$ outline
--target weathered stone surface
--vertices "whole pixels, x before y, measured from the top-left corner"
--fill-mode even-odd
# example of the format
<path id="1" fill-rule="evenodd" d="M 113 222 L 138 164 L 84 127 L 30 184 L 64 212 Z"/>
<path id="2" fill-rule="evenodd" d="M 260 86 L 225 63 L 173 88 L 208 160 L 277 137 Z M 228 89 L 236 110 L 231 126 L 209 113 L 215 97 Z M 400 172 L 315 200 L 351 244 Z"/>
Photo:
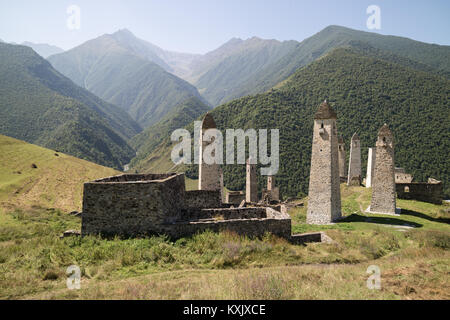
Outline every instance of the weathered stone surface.
<path id="1" fill-rule="evenodd" d="M 291 236 L 290 242 L 294 244 L 300 245 L 301 244 L 317 242 L 331 243 L 334 241 L 324 233 L 322 232 L 312 232 L 314 233 L 310 233 L 296 234 Z"/>
<path id="2" fill-rule="evenodd" d="M 361 145 L 359 136 L 355 132 L 351 140 L 350 153 L 348 175 L 347 185 L 352 185 L 359 186 L 361 183 Z"/>
<path id="3" fill-rule="evenodd" d="M 343 180 L 347 177 L 346 166 L 346 159 L 345 144 L 344 140 L 342 136 L 339 136 L 338 141 L 338 148 L 339 168 L 339 174 L 341 179 L 339 180 Z"/>
<path id="4" fill-rule="evenodd" d="M 395 182 L 398 183 L 412 183 L 413 179 L 413 177 L 411 174 L 407 173 L 406 172 L 404 168 L 396 168 L 394 169 L 395 175 Z"/>
<path id="5" fill-rule="evenodd" d="M 376 159 L 376 147 L 374 147 L 368 149 L 368 157 L 367 168 L 365 184 L 366 188 L 368 188 L 372 187 L 372 182 L 374 174 L 375 165 Z"/>
<path id="6" fill-rule="evenodd" d="M 280 201 L 280 195 L 279 188 L 275 186 L 275 177 L 273 176 L 268 176 L 267 179 L 267 189 L 263 189 L 262 194 L 262 198 L 263 202 L 269 204 L 273 202 L 277 202 Z"/>
<path id="7" fill-rule="evenodd" d="M 205 141 L 204 136 L 205 132 L 209 129 L 216 129 L 216 125 L 214 120 L 211 114 L 207 113 L 203 120 L 201 129 L 200 133 L 199 152 L 199 190 L 220 190 L 221 185 L 220 180 L 220 168 L 219 164 L 214 163 L 210 164 L 205 163 L 203 155 L 204 155 L 204 150 L 211 144 L 216 143 L 216 141 Z"/>
<path id="8" fill-rule="evenodd" d="M 309 197 L 307 213 L 307 224 L 329 224 L 341 218 L 340 180 L 339 173 L 338 144 L 336 118 L 336 114 L 326 101 L 320 107 L 314 121 L 312 151 L 310 175 L 309 188 Z M 328 114 L 328 118 L 324 117 Z"/>
<path id="9" fill-rule="evenodd" d="M 367 212 L 390 214 L 396 214 L 396 192 L 394 170 L 395 166 L 394 163 L 394 136 L 386 124 L 379 130 L 376 145 L 376 157 L 374 175 L 372 185 L 372 195 L 371 204 Z"/>
<path id="10" fill-rule="evenodd" d="M 245 195 L 243 192 L 239 191 L 228 191 L 226 194 L 226 198 L 225 203 L 239 205 L 243 200 L 245 203 Z"/>
<path id="11" fill-rule="evenodd" d="M 256 170 L 256 165 L 251 163 L 251 159 L 250 157 L 247 161 L 246 168 L 246 202 L 253 203 L 257 203 L 258 201 L 258 188 Z"/>
<path id="12" fill-rule="evenodd" d="M 184 182 L 184 174 L 169 174 L 163 175 L 149 174 L 147 175 L 124 175 L 98 180 L 84 184 L 82 227 L 82 235 L 97 234 L 108 236 L 120 236 L 131 237 L 144 236 L 156 234 L 165 234 L 173 238 L 188 236 L 206 230 L 218 231 L 226 230 L 249 236 L 263 236 L 267 231 L 276 235 L 289 238 L 291 231 L 291 219 L 285 210 L 278 211 L 268 207 L 225 208 L 220 198 L 220 190 L 198 190 L 186 192 Z"/>
<path id="13" fill-rule="evenodd" d="M 433 179 L 428 181 L 428 183 L 413 182 L 409 183 L 396 183 L 396 189 L 397 197 L 400 199 L 416 200 L 426 202 L 437 204 L 442 204 L 443 198 L 443 190 L 442 183 L 439 181 Z"/>

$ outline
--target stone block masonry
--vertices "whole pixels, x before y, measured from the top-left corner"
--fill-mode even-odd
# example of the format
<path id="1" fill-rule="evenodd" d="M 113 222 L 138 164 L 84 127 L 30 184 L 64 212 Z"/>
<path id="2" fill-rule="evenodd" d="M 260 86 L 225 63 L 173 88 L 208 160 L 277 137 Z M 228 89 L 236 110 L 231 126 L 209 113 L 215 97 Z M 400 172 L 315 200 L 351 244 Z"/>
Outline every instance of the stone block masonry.
<path id="1" fill-rule="evenodd" d="M 361 183 L 361 145 L 359 136 L 355 132 L 351 139 L 350 154 L 349 163 L 348 176 L 347 185 L 359 186 Z"/>
<path id="2" fill-rule="evenodd" d="M 339 136 L 338 140 L 338 144 L 339 164 L 339 173 L 341 180 L 341 181 L 345 179 L 345 181 L 347 180 L 346 177 L 347 177 L 346 166 L 346 159 L 345 144 L 344 140 L 342 136 Z"/>
<path id="3" fill-rule="evenodd" d="M 221 173 L 219 164 L 214 163 L 210 164 L 205 163 L 204 157 L 203 157 L 205 149 L 215 143 L 215 141 L 205 141 L 204 136 L 205 132 L 209 129 L 216 129 L 216 125 L 214 120 L 211 114 L 207 113 L 202 121 L 202 125 L 200 133 L 199 150 L 199 183 L 198 190 L 220 190 L 221 186 Z"/>
<path id="4" fill-rule="evenodd" d="M 325 100 L 319 107 L 315 115 L 314 121 L 312 151 L 309 187 L 309 196 L 307 214 L 307 224 L 329 224 L 341 218 L 340 178 L 339 173 L 338 145 L 337 128 L 336 121 L 337 117 L 336 113 Z"/>
<path id="5" fill-rule="evenodd" d="M 386 124 L 379 130 L 376 145 L 376 157 L 373 181 L 372 182 L 372 197 L 370 207 L 368 208 L 368 212 L 375 213 L 392 214 L 396 214 L 396 191 L 394 171 L 395 167 L 394 156 L 394 136 Z"/>
<path id="6" fill-rule="evenodd" d="M 228 208 L 221 200 L 220 190 L 201 190 L 185 191 L 184 174 L 176 174 L 157 174 L 137 175 L 127 174 L 84 183 L 82 225 L 81 236 L 90 235 L 136 237 L 160 234 L 165 234 L 175 239 L 207 230 L 218 231 L 226 230 L 249 236 L 261 237 L 267 232 L 290 239 L 291 233 L 291 220 L 288 214 L 282 210 L 278 211 L 268 207 Z"/>

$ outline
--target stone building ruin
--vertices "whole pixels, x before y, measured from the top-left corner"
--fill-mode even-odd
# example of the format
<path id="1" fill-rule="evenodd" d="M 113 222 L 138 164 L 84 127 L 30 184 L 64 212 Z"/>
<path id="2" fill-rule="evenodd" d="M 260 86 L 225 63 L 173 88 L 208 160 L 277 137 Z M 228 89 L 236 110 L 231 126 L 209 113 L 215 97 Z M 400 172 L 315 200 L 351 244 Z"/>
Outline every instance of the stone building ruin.
<path id="1" fill-rule="evenodd" d="M 191 235 L 207 230 L 211 230 L 217 232 L 226 230 L 253 237 L 261 237 L 267 232 L 289 239 L 291 238 L 291 218 L 282 208 L 278 211 L 270 207 L 256 207 L 232 208 L 221 201 L 219 190 L 202 190 L 186 191 L 184 174 L 169 173 L 171 174 L 127 174 L 96 180 L 84 184 L 82 224 L 82 235 L 95 235 L 132 237 L 165 234 L 174 239 Z"/>
<path id="2" fill-rule="evenodd" d="M 372 187 L 372 182 L 374 174 L 375 165 L 376 157 L 376 147 L 373 147 L 368 149 L 368 153 L 367 168 L 365 182 L 365 187 L 368 188 Z"/>

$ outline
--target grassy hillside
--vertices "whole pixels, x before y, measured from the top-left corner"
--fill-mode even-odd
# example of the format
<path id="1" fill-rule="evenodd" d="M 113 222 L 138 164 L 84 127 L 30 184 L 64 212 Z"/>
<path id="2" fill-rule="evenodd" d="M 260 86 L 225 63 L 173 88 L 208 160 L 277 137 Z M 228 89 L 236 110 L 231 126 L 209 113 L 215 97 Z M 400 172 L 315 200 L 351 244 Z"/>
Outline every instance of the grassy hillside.
<path id="1" fill-rule="evenodd" d="M 83 183 L 99 178 L 118 174 L 118 171 L 70 156 L 60 152 L 44 148 L 5 136 L 0 135 L 0 211 L 12 211 L 18 208 L 26 210 L 33 207 L 56 208 L 68 212 L 75 210 L 81 210 L 82 190 Z M 36 168 L 31 167 L 34 163 Z"/>
<path id="2" fill-rule="evenodd" d="M 290 209 L 294 231 L 324 230 L 335 242 L 330 244 L 318 243 L 302 246 L 292 245 L 284 240 L 268 235 L 261 239 L 251 239 L 228 233 L 215 234 L 208 232 L 171 242 L 164 237 L 122 240 L 93 237 L 57 239 L 60 233 L 69 228 L 80 229 L 80 220 L 56 210 L 18 210 L 0 214 L 0 299 L 33 299 L 439 299 L 448 300 L 450 289 L 448 260 L 450 243 L 449 207 L 410 201 L 398 201 L 403 210 L 401 217 L 366 215 L 359 210 L 370 202 L 370 189 L 342 186 L 344 221 L 325 227 L 305 225 L 305 207 Z M 65 269 L 72 264 L 78 265 L 82 271 L 81 290 L 67 290 Z M 376 264 L 381 270 L 381 290 L 368 290 L 366 284 L 368 276 L 367 267 Z"/>
<path id="3" fill-rule="evenodd" d="M 116 106 L 106 103 L 94 95 L 79 87 L 52 68 L 48 62 L 38 55 L 30 48 L 23 46 L 0 44 L 0 133 L 33 143 L 59 150 L 72 155 L 98 163 L 118 168 L 127 163 L 134 156 L 134 152 L 128 144 L 126 140 L 141 130 L 138 124 L 132 120 L 128 114 Z"/>
<path id="4" fill-rule="evenodd" d="M 450 117 L 448 111 L 450 88 L 450 81 L 446 78 L 413 69 L 376 57 L 380 54 L 378 50 L 363 53 L 359 50 L 341 48 L 335 50 L 308 66 L 299 70 L 287 81 L 277 89 L 263 94 L 241 98 L 216 108 L 211 112 L 220 130 L 228 128 L 275 128 L 280 129 L 280 170 L 276 178 L 284 196 L 306 195 L 308 188 L 313 116 L 319 104 L 325 99 L 331 102 L 338 114 L 338 131 L 344 137 L 348 154 L 351 136 L 356 131 L 361 139 L 362 148 L 363 176 L 365 172 L 368 148 L 374 146 L 378 130 L 384 123 L 388 124 L 394 133 L 396 146 L 395 155 L 396 166 L 403 167 L 415 176 L 416 181 L 425 181 L 430 176 L 444 181 L 446 196 L 450 195 L 449 177 L 450 164 L 447 155 L 450 151 Z M 225 165 L 224 170 L 224 181 L 227 188 L 234 190 L 242 190 L 245 185 L 245 168 L 241 165 Z M 188 170 L 188 174 L 192 179 L 197 177 L 197 166 L 191 166 Z M 150 157 L 155 157 L 154 153 L 144 161 L 152 167 Z M 265 184 L 264 179 L 260 177 L 259 184 L 261 189 Z M 170 153 L 160 151 L 161 155 Z"/>
<path id="5" fill-rule="evenodd" d="M 92 92 L 101 98 L 120 107 L 131 115 L 142 127 L 147 127 L 159 121 L 174 107 L 193 97 L 203 100 L 196 88 L 187 82 L 168 72 L 163 68 L 165 64 L 153 51 L 148 49 L 147 44 L 136 38 L 130 32 L 120 31 L 110 35 L 105 35 L 85 43 L 64 53 L 52 56 L 48 59 L 56 69 L 79 85 Z"/>

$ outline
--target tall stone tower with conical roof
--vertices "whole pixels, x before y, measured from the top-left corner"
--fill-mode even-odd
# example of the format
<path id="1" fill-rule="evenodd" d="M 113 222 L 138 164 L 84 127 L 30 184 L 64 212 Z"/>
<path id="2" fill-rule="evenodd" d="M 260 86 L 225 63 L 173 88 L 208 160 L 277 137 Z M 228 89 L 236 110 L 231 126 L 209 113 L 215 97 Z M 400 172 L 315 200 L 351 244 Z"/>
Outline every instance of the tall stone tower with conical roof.
<path id="1" fill-rule="evenodd" d="M 341 206 L 340 187 L 337 126 L 336 123 L 337 117 L 336 113 L 325 100 L 319 107 L 314 117 L 313 137 L 311 163 L 309 187 L 309 196 L 307 214 L 307 224 L 328 224 L 341 218 Z"/>
<path id="2" fill-rule="evenodd" d="M 207 113 L 203 119 L 200 133 L 199 152 L 199 179 L 198 190 L 220 190 L 221 186 L 220 178 L 221 174 L 219 164 L 209 164 L 205 163 L 203 156 L 205 148 L 211 144 L 216 142 L 214 141 L 209 142 L 204 140 L 204 133 L 209 129 L 216 129 L 216 125 L 214 120 L 211 114 Z"/>
<path id="3" fill-rule="evenodd" d="M 347 185 L 352 185 L 359 186 L 361 183 L 361 145 L 359 136 L 355 132 L 351 139 L 350 154 L 349 163 L 348 176 Z"/>
<path id="4" fill-rule="evenodd" d="M 395 174 L 394 149 L 394 137 L 388 126 L 385 123 L 379 131 L 376 144 L 376 150 L 374 175 L 372 178 L 372 197 L 370 207 L 368 208 L 368 212 L 375 213 L 396 214 L 396 197 Z"/>
<path id="5" fill-rule="evenodd" d="M 339 165 L 339 173 L 341 181 L 346 181 L 347 174 L 346 169 L 346 160 L 345 143 L 343 137 L 340 135 L 339 134 L 338 141 L 338 145 Z"/>

